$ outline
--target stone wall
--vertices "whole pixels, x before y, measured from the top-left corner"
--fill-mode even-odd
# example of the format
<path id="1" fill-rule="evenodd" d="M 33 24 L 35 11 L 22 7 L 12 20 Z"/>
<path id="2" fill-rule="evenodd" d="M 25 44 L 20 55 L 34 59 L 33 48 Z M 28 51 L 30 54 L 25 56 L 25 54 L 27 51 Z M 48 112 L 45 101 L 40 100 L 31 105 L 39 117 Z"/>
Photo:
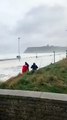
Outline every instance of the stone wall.
<path id="1" fill-rule="evenodd" d="M 40 92 L 27 91 L 7 90 L 0 90 L 0 120 L 67 120 L 67 95 L 61 94 L 48 93 Z"/>

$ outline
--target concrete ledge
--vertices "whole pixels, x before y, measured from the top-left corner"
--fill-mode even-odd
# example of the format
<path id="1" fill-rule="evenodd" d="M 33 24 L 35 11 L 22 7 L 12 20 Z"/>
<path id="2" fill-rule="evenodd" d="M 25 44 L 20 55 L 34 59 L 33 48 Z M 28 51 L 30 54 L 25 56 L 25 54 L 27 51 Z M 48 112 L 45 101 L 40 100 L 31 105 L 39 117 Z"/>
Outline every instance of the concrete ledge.
<path id="1" fill-rule="evenodd" d="M 13 90 L 0 89 L 0 120 L 67 120 L 67 94 L 61 94 L 53 93 L 43 92 L 29 91 Z"/>
<path id="2" fill-rule="evenodd" d="M 0 95 L 4 95 L 15 96 L 30 97 L 37 98 L 41 98 L 44 99 L 42 98 L 47 99 L 56 100 L 67 101 L 67 94 L 51 93 L 46 92 L 42 92 L 30 91 L 29 91 L 15 90 L 14 90 L 0 89 Z"/>

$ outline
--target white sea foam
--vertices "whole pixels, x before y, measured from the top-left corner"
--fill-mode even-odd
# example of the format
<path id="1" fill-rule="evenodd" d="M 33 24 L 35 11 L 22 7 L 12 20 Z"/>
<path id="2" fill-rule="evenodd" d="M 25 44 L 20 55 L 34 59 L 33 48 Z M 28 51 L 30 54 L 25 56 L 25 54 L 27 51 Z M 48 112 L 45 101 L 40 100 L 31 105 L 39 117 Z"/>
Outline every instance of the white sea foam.
<path id="1" fill-rule="evenodd" d="M 52 53 L 39 53 L 37 54 L 22 54 L 21 57 L 20 62 L 18 59 L 14 60 L 10 60 L 0 61 L 0 81 L 4 81 L 8 79 L 13 76 L 15 76 L 20 73 L 21 73 L 21 69 L 22 65 L 26 62 L 25 61 L 29 63 L 30 66 L 30 68 L 34 61 L 38 66 L 40 68 L 46 66 L 54 62 L 54 54 Z M 65 58 L 65 53 L 56 53 L 55 58 L 55 60 L 56 62 L 64 58 Z M 9 55 L 5 56 L 7 55 L 3 56 L 5 55 L 0 56 L 0 59 L 2 59 L 15 58 L 17 56 L 13 54 L 11 55 L 12 54 Z M 30 69 L 31 71 L 31 68 Z"/>

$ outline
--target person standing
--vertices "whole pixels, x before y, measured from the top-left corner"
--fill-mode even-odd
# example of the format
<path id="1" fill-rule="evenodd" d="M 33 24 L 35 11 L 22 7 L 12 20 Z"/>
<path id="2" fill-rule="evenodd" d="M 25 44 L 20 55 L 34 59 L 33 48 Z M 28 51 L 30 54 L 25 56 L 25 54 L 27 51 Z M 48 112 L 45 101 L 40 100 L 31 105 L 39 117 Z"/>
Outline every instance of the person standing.
<path id="1" fill-rule="evenodd" d="M 26 64 L 22 66 L 22 74 L 28 72 L 29 70 L 29 65 L 26 61 L 25 63 Z"/>
<path id="2" fill-rule="evenodd" d="M 34 63 L 33 64 L 31 67 L 32 68 L 32 72 L 35 72 L 37 70 L 38 66 Z"/>

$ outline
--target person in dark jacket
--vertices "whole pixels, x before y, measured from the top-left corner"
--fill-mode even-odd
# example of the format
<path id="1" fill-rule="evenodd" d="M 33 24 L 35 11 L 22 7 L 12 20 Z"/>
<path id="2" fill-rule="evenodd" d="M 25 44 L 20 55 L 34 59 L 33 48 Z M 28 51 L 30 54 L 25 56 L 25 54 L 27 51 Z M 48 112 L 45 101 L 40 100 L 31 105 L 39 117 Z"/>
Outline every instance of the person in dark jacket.
<path id="1" fill-rule="evenodd" d="M 32 68 L 32 72 L 35 72 L 37 70 L 38 66 L 34 63 L 33 64 L 31 67 Z"/>
<path id="2" fill-rule="evenodd" d="M 25 63 L 26 64 L 22 66 L 22 74 L 28 72 L 29 70 L 29 65 L 26 61 Z"/>

